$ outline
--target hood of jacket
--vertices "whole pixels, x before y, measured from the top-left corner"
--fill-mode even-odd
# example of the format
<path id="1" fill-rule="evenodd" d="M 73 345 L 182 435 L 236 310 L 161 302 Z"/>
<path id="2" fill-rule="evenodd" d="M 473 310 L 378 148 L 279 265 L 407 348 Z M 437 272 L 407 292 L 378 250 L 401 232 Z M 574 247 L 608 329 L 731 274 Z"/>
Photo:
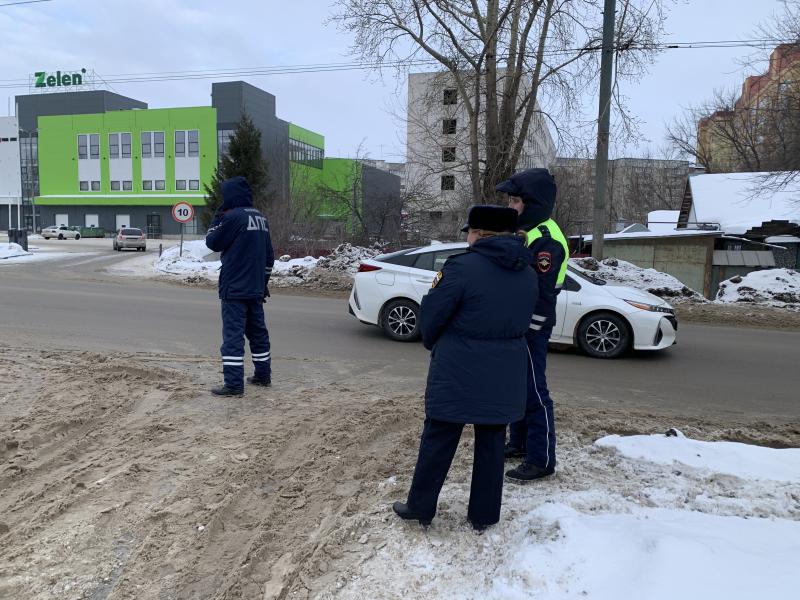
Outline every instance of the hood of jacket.
<path id="1" fill-rule="evenodd" d="M 528 230 L 551 217 L 554 207 L 557 189 L 554 178 L 547 169 L 536 168 L 522 171 L 497 185 L 496 190 L 522 199 L 525 207 L 518 221 L 518 228 Z"/>
<path id="2" fill-rule="evenodd" d="M 470 247 L 470 251 L 485 256 L 503 268 L 514 271 L 520 271 L 529 266 L 530 262 L 530 258 L 523 239 L 519 236 L 515 235 L 501 235 L 484 238 L 477 241 Z"/>
<path id="3" fill-rule="evenodd" d="M 221 184 L 221 188 L 223 199 L 222 210 L 228 210 L 236 208 L 253 206 L 253 195 L 250 186 L 244 177 L 238 176 L 227 180 Z"/>

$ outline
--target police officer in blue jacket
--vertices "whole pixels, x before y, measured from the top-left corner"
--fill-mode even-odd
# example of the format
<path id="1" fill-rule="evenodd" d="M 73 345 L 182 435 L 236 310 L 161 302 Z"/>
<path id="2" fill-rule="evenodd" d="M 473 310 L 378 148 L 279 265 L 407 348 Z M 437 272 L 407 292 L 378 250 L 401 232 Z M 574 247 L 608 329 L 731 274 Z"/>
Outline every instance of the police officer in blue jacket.
<path id="1" fill-rule="evenodd" d="M 424 346 L 432 352 L 425 396 L 425 418 L 418 458 L 407 503 L 395 502 L 393 509 L 398 516 L 428 525 L 435 515 L 438 497 L 454 456 L 465 424 L 474 424 L 475 446 L 468 518 L 474 528 L 480 530 L 499 521 L 503 481 L 505 430 L 508 423 L 522 418 L 525 409 L 527 348 L 525 338 L 538 294 L 537 277 L 530 267 L 523 239 L 515 234 L 517 215 L 511 208 L 475 205 L 470 211 L 468 221 L 468 251 L 450 257 L 422 302 L 420 324 Z"/>
<path id="2" fill-rule="evenodd" d="M 518 228 L 526 233 L 533 268 L 538 276 L 538 296 L 527 334 L 529 361 L 527 366 L 528 376 L 528 392 L 525 418 L 511 425 L 509 442 L 506 448 L 506 458 L 524 458 L 521 465 L 505 473 L 510 479 L 519 482 L 528 482 L 554 473 L 556 465 L 556 439 L 553 406 L 546 380 L 546 363 L 549 339 L 556 321 L 556 301 L 566 275 L 568 252 L 567 241 L 556 222 L 551 217 L 555 202 L 557 189 L 554 179 L 546 168 L 524 170 L 495 186 L 496 190 L 508 194 L 508 205 L 519 213 Z"/>
<path id="3" fill-rule="evenodd" d="M 224 378 L 224 386 L 212 389 L 212 393 L 222 396 L 242 396 L 244 387 L 244 336 L 249 340 L 255 375 L 247 379 L 252 385 L 267 386 L 271 385 L 271 360 L 269 335 L 265 322 L 263 303 L 269 294 L 268 284 L 274 262 L 274 256 L 267 219 L 254 207 L 252 190 L 244 177 L 235 177 L 221 183 L 223 202 L 206 234 L 206 244 L 209 249 L 220 252 L 222 265 L 219 280 L 219 296 L 222 307 L 223 339 L 221 350 Z"/>

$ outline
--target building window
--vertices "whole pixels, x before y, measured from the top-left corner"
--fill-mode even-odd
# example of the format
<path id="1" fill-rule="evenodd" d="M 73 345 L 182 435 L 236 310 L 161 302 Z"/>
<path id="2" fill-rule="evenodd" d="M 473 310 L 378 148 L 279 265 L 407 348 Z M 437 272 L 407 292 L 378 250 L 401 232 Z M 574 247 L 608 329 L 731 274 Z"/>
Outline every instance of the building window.
<path id="1" fill-rule="evenodd" d="M 164 138 L 165 140 L 164 132 L 157 132 L 153 132 L 153 156 L 157 158 L 164 157 Z"/>
<path id="2" fill-rule="evenodd" d="M 87 181 L 80 181 L 79 186 L 80 191 L 89 191 L 89 182 Z"/>
<path id="3" fill-rule="evenodd" d="M 188 130 L 188 157 L 195 157 L 199 156 L 199 130 Z"/>
<path id="4" fill-rule="evenodd" d="M 445 163 L 455 162 L 456 158 L 456 149 L 453 145 L 448 147 L 442 147 L 442 161 Z"/>
<path id="5" fill-rule="evenodd" d="M 199 190 L 199 180 L 189 180 L 189 190 Z"/>
<path id="6" fill-rule="evenodd" d="M 88 135 L 78 135 L 78 159 L 88 159 Z"/>
<path id="7" fill-rule="evenodd" d="M 120 151 L 119 142 L 119 134 L 115 133 L 111 133 L 108 137 L 109 143 L 109 158 L 114 159 L 119 158 L 119 149 Z"/>
<path id="8" fill-rule="evenodd" d="M 142 158 L 150 158 L 152 155 L 152 132 L 142 132 L 141 136 Z"/>
<path id="9" fill-rule="evenodd" d="M 442 134 L 455 134 L 457 127 L 457 119 L 443 119 L 442 124 Z"/>
<path id="10" fill-rule="evenodd" d="M 122 133 L 121 137 L 122 159 L 131 158 L 131 133 Z"/>
<path id="11" fill-rule="evenodd" d="M 457 89 L 443 89 L 443 105 L 457 105 Z"/>
<path id="12" fill-rule="evenodd" d="M 321 169 L 323 168 L 324 150 L 316 147 L 304 142 L 289 138 L 289 155 L 290 161 Z"/>
<path id="13" fill-rule="evenodd" d="M 89 137 L 90 155 L 90 159 L 99 159 L 100 151 L 100 138 L 99 134 L 90 134 Z"/>
<path id="14" fill-rule="evenodd" d="M 455 175 L 441 175 L 441 190 L 455 190 Z"/>
<path id="15" fill-rule="evenodd" d="M 218 130 L 218 154 L 220 159 L 223 157 L 228 155 L 228 151 L 231 137 L 235 134 L 233 130 Z"/>
<path id="16" fill-rule="evenodd" d="M 122 187 L 124 191 L 131 191 L 132 189 L 132 181 L 128 180 L 124 180 L 122 183 Z"/>
<path id="17" fill-rule="evenodd" d="M 175 157 L 184 157 L 186 154 L 186 131 L 175 131 Z"/>
<path id="18" fill-rule="evenodd" d="M 98 181 L 91 181 L 91 190 L 94 191 L 100 191 L 100 182 Z"/>
<path id="19" fill-rule="evenodd" d="M 187 181 L 185 180 L 176 180 L 176 190 L 183 191 L 187 189 Z"/>
<path id="20" fill-rule="evenodd" d="M 120 181 L 111 181 L 110 184 L 110 189 L 113 191 L 120 191 Z"/>
<path id="21" fill-rule="evenodd" d="M 155 180 L 155 190 L 160 191 L 166 190 L 165 189 L 165 181 L 163 180 Z"/>
<path id="22" fill-rule="evenodd" d="M 142 189 L 146 191 L 152 191 L 153 187 L 153 181 L 151 180 L 144 180 L 142 183 Z"/>

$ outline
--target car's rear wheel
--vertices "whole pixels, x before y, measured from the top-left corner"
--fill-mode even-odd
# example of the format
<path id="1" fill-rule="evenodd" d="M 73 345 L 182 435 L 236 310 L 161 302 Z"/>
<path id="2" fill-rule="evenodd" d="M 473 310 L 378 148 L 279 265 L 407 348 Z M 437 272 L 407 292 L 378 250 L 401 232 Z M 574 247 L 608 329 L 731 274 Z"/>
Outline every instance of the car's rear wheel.
<path id="1" fill-rule="evenodd" d="M 76 234 L 74 239 L 77 240 L 79 240 L 81 236 L 79 235 L 81 234 Z"/>
<path id="2" fill-rule="evenodd" d="M 631 334 L 627 323 L 618 315 L 608 312 L 603 312 L 590 315 L 583 320 L 578 329 L 577 338 L 578 344 L 585 353 L 596 358 L 610 359 L 618 357 L 629 348 L 631 341 Z"/>
<path id="3" fill-rule="evenodd" d="M 403 299 L 398 299 L 387 304 L 382 312 L 381 325 L 387 336 L 397 341 L 409 342 L 418 339 L 419 335 L 419 306 L 415 303 L 409 300 Z"/>

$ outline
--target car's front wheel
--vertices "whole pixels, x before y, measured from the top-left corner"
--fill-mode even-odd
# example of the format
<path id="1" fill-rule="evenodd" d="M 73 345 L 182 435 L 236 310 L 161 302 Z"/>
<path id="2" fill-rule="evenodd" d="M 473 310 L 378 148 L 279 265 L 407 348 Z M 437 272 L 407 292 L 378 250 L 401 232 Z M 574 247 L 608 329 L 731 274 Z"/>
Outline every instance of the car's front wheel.
<path id="1" fill-rule="evenodd" d="M 618 315 L 608 312 L 594 314 L 587 317 L 582 321 L 578 329 L 577 338 L 578 344 L 583 351 L 590 356 L 597 358 L 609 359 L 616 358 L 629 348 L 631 341 L 631 335 L 627 323 Z"/>
<path id="2" fill-rule="evenodd" d="M 64 238 L 63 234 L 59 234 L 58 237 L 59 240 L 63 240 Z"/>
<path id="3" fill-rule="evenodd" d="M 419 306 L 415 303 L 406 299 L 398 299 L 387 304 L 382 312 L 381 325 L 387 336 L 397 341 L 409 342 L 418 339 L 419 335 Z"/>
<path id="4" fill-rule="evenodd" d="M 79 240 L 81 238 L 80 234 L 76 234 L 74 239 L 77 240 Z"/>

